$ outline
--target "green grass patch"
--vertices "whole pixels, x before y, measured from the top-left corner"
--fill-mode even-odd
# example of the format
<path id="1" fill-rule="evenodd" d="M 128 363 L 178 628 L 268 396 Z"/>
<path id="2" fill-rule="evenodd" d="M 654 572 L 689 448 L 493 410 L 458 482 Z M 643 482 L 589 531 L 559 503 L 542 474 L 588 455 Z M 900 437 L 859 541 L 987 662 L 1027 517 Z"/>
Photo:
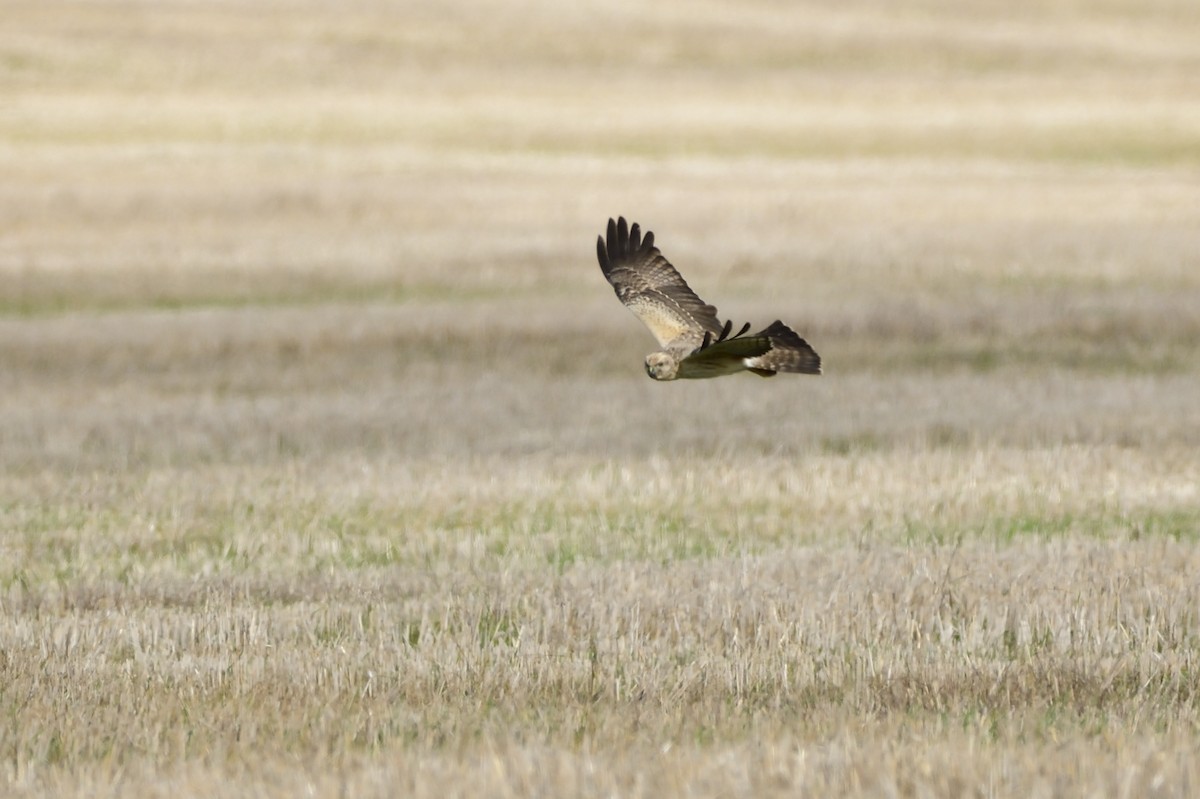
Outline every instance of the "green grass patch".
<path id="1" fill-rule="evenodd" d="M 1106 510 L 1071 512 L 1034 512 L 996 516 L 963 523 L 944 524 L 930 518 L 911 518 L 905 521 L 903 539 L 910 544 L 930 542 L 940 545 L 948 545 L 961 540 L 982 539 L 1007 544 L 1029 539 L 1046 540 L 1077 536 L 1122 540 L 1159 537 L 1182 541 L 1200 541 L 1200 510 L 1188 508 L 1153 509 L 1125 512 Z"/>

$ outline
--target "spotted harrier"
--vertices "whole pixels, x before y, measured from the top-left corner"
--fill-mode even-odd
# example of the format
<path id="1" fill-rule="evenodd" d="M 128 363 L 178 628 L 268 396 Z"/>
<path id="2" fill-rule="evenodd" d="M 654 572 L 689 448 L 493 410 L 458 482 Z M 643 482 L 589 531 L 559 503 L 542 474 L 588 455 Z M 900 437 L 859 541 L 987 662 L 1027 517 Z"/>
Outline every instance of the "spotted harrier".
<path id="1" fill-rule="evenodd" d="M 621 302 L 647 326 L 663 349 L 646 356 L 645 369 L 650 377 L 657 380 L 712 378 L 747 371 L 768 378 L 779 372 L 821 374 L 821 358 L 806 341 L 778 319 L 759 333 L 748 335 L 749 322 L 731 336 L 732 322 L 720 323 L 715 307 L 702 301 L 654 244 L 654 234 L 647 230 L 643 236 L 636 222 L 630 227 L 622 216 L 616 221 L 608 220 L 607 239 L 598 236 L 597 253 L 600 267 Z"/>

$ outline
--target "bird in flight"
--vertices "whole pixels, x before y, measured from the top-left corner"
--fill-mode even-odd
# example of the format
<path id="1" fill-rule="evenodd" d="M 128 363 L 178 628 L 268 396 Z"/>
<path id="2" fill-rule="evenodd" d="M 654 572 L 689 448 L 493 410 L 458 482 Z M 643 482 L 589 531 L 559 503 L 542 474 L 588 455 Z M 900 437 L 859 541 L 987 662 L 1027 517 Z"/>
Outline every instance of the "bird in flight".
<path id="1" fill-rule="evenodd" d="M 597 253 L 600 267 L 621 302 L 647 326 L 663 349 L 646 356 L 645 369 L 654 380 L 710 378 L 747 371 L 766 378 L 781 372 L 821 374 L 821 358 L 806 341 L 778 319 L 759 333 L 746 335 L 751 325 L 745 324 L 738 333 L 731 335 L 732 322 L 720 323 L 715 307 L 702 301 L 654 244 L 654 234 L 647 230 L 643 236 L 637 223 L 630 227 L 623 216 L 616 221 L 609 218 L 606 237 L 597 237 Z"/>

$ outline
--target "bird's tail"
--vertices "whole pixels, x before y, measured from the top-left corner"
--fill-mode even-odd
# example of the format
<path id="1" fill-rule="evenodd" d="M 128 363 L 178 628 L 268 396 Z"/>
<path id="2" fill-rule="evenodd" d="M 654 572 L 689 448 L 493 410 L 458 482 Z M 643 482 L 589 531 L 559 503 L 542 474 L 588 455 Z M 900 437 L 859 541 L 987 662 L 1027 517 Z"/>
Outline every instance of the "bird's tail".
<path id="1" fill-rule="evenodd" d="M 770 338 L 771 349 L 762 355 L 746 361 L 751 372 L 768 378 L 778 372 L 789 372 L 807 374 L 821 374 L 821 358 L 806 341 L 782 322 L 778 320 L 755 336 Z"/>

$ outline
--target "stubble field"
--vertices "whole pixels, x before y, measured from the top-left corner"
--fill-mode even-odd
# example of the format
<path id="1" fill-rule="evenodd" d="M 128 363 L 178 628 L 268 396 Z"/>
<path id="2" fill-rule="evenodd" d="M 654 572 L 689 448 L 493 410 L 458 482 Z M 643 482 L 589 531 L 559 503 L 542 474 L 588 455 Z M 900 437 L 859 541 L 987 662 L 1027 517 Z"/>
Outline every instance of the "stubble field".
<path id="1" fill-rule="evenodd" d="M 738 4 L 542 3 L 179 3 L 7 2 L 0 51 L 0 793 L 18 796 L 1188 796 L 1200 791 L 1200 100 L 1200 11 L 1183 2 Z M 642 222 L 698 292 L 736 322 L 786 319 L 823 354 L 826 375 L 653 384 L 640 365 L 653 340 L 615 299 L 594 262 L 594 238 L 616 213 Z"/>

